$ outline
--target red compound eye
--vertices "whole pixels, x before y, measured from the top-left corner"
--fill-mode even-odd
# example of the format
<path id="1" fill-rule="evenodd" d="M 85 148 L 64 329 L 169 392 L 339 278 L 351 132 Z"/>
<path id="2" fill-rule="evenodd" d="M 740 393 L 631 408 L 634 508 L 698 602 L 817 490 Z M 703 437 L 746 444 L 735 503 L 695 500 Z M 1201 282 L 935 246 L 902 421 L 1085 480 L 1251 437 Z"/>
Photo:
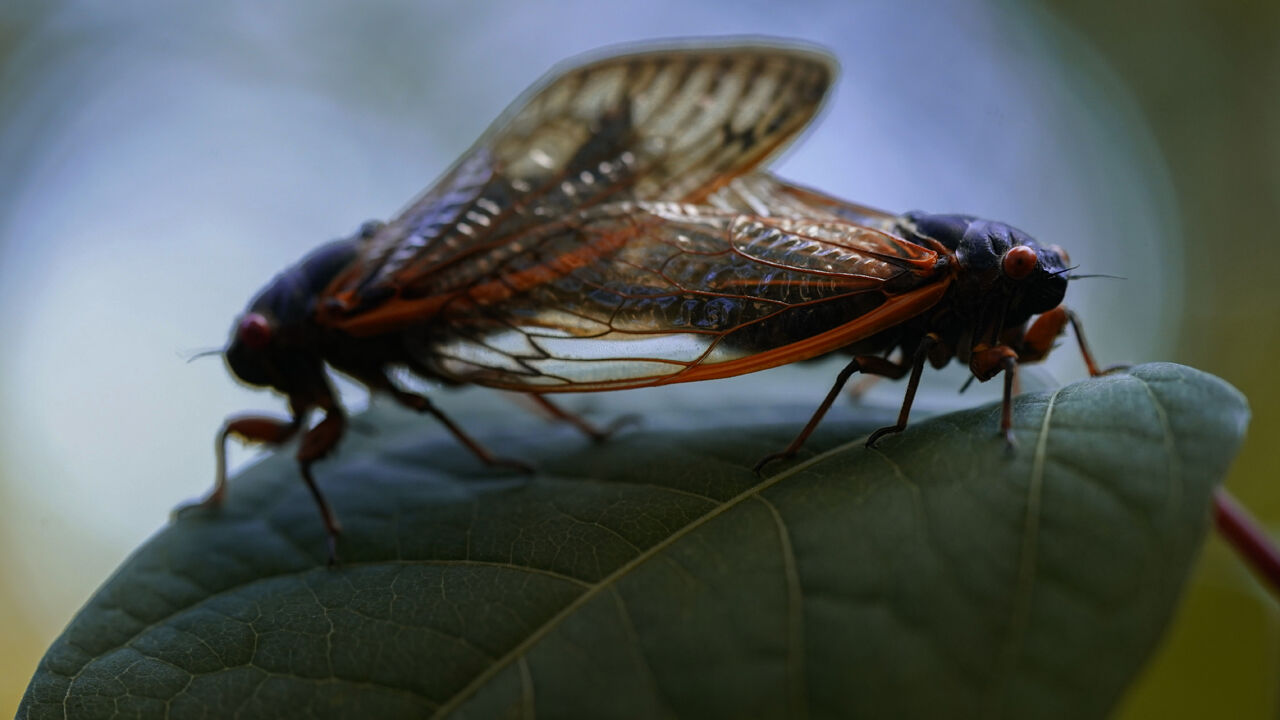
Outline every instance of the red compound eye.
<path id="1" fill-rule="evenodd" d="M 272 339 L 272 329 L 270 323 L 265 317 L 257 313 L 248 313 L 240 321 L 236 334 L 237 339 L 248 348 L 256 350 L 266 347 Z"/>
<path id="2" fill-rule="evenodd" d="M 1037 265 L 1038 259 L 1036 252 L 1030 247 L 1024 245 L 1011 248 L 1004 256 L 1001 263 L 1002 272 L 1007 277 L 1014 280 L 1020 280 L 1030 275 Z"/>

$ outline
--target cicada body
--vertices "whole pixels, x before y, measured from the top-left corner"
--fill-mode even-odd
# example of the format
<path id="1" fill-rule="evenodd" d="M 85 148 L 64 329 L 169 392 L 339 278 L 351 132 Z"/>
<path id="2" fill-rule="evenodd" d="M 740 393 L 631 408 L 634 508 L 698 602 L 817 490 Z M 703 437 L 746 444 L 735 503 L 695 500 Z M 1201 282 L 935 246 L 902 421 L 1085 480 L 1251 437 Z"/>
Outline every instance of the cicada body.
<path id="1" fill-rule="evenodd" d="M 807 50 L 746 46 L 649 52 L 611 57 L 557 74 L 512 107 L 441 179 L 397 217 L 320 248 L 277 277 L 240 317 L 224 355 L 232 373 L 245 382 L 274 389 L 289 398 L 290 420 L 252 416 L 229 419 L 218 441 L 219 473 L 211 504 L 223 494 L 225 441 L 229 435 L 275 445 L 303 432 L 297 459 L 333 542 L 339 526 L 312 477 L 310 466 L 337 446 L 346 424 L 326 373 L 334 368 L 416 410 L 431 413 L 484 462 L 524 466 L 492 456 L 424 397 L 396 386 L 387 373 L 393 365 L 447 384 L 475 384 L 536 395 L 644 387 L 733 376 L 840 351 L 854 355 L 824 404 L 785 454 L 799 447 L 853 371 L 912 378 L 896 430 L 903 429 L 923 364 L 961 360 L 983 381 L 1006 370 L 1006 433 L 1011 381 L 1017 362 L 1042 358 L 1071 317 L 1061 306 L 1068 279 L 1065 254 L 1003 224 L 960 215 L 889 214 L 786 183 L 758 169 L 766 159 L 795 138 L 817 112 L 836 71 L 830 57 Z M 325 417 L 307 430 L 307 416 L 318 409 Z"/>
<path id="2" fill-rule="evenodd" d="M 924 363 L 940 367 L 957 358 L 982 382 L 1006 370 L 1005 434 L 1009 438 L 1009 396 L 1016 363 L 1041 360 L 1073 317 L 1061 306 L 1069 280 L 1066 253 L 1006 224 L 963 215 L 914 212 L 897 216 L 844 202 L 758 172 L 735 179 L 700 204 L 631 201 L 596 205 L 523 233 L 517 247 L 494 247 L 482 263 L 505 268 L 497 278 L 433 297 L 438 319 L 404 333 L 405 346 L 422 373 L 452 381 L 532 393 L 573 392 L 636 388 L 727 377 L 801 361 L 838 350 L 855 356 L 814 418 L 783 456 L 792 454 L 807 437 L 851 373 L 856 371 L 892 377 L 912 375 L 898 424 L 872 436 L 903 429 Z M 1092 373 L 1097 371 L 1080 341 Z M 359 328 L 358 316 L 345 326 Z"/>
<path id="3" fill-rule="evenodd" d="M 329 367 L 343 372 L 417 410 L 432 413 L 485 462 L 523 465 L 494 458 L 425 398 L 394 386 L 386 371 L 395 364 L 448 384 L 471 380 L 447 368 L 447 357 L 434 355 L 438 337 L 462 338 L 479 330 L 504 301 L 517 302 L 571 268 L 606 262 L 621 237 L 536 240 L 554 235 L 547 227 L 568 227 L 576 216 L 600 207 L 604 216 L 616 215 L 619 207 L 648 202 L 700 203 L 786 146 L 815 116 L 836 73 L 835 63 L 826 53 L 787 47 L 747 45 L 650 51 L 613 56 L 553 74 L 516 102 L 445 175 L 391 222 L 366 224 L 355 236 L 322 247 L 276 277 L 238 320 L 224 354 L 231 372 L 245 383 L 272 388 L 288 397 L 291 419 L 248 416 L 229 419 L 218 439 L 218 478 L 206 504 L 218 504 L 225 489 L 225 442 L 230 436 L 277 445 L 304 431 L 297 455 L 303 476 L 320 507 L 331 542 L 339 527 L 311 475 L 311 465 L 338 445 L 346 422 L 326 374 Z M 325 417 L 307 430 L 307 416 L 318 409 Z M 582 330 L 574 325 L 561 330 L 571 335 Z"/>

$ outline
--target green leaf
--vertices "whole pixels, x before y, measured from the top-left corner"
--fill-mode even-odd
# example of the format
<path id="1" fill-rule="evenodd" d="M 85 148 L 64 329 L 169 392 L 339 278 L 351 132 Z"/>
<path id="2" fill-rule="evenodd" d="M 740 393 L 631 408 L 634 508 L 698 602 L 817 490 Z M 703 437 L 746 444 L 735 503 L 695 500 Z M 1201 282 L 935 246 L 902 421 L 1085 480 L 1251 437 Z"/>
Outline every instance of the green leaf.
<path id="1" fill-rule="evenodd" d="M 646 427 L 595 447 L 563 430 L 509 421 L 482 437 L 505 454 L 536 460 L 541 472 L 530 478 L 482 468 L 426 419 L 383 408 L 364 416 L 375 431 L 351 432 L 339 457 L 318 465 L 321 484 L 345 524 L 341 568 L 325 569 L 321 523 L 287 453 L 269 458 L 236 477 L 222 512 L 188 512 L 137 551 L 84 608 L 42 660 L 19 711 L 19 717 L 424 717 L 772 717 L 1100 717 L 1106 715 L 1160 639 L 1205 531 L 1212 488 L 1223 476 L 1242 438 L 1249 411 L 1242 396 L 1221 380 L 1184 367 L 1159 363 L 1017 399 L 1015 421 L 1019 447 L 1011 456 L 996 433 L 999 406 L 990 405 L 921 421 L 869 451 L 859 439 L 883 420 L 824 423 L 804 460 L 775 466 L 764 480 L 748 470 L 759 455 L 785 445 L 811 409 L 795 401 L 775 411 L 753 395 L 728 402 L 712 383 L 683 406 L 647 413 Z M 460 420 L 472 428 L 485 416 L 463 414 Z"/>

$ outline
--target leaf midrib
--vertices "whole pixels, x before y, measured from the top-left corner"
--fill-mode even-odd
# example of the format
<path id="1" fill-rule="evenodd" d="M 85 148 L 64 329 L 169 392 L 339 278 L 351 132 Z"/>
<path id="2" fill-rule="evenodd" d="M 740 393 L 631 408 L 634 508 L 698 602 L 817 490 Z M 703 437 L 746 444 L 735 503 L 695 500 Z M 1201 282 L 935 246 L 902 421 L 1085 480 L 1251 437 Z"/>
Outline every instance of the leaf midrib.
<path id="1" fill-rule="evenodd" d="M 864 443 L 866 435 L 830 449 L 764 480 L 713 508 L 634 557 L 588 588 L 560 611 L 546 621 L 507 653 L 478 675 L 437 710 L 432 718 L 443 718 L 458 708 L 478 690 L 514 661 L 524 657 L 525 653 L 549 634 L 562 622 L 603 591 L 612 587 L 631 572 L 694 531 L 740 504 L 757 496 L 765 490 L 832 456 Z"/>

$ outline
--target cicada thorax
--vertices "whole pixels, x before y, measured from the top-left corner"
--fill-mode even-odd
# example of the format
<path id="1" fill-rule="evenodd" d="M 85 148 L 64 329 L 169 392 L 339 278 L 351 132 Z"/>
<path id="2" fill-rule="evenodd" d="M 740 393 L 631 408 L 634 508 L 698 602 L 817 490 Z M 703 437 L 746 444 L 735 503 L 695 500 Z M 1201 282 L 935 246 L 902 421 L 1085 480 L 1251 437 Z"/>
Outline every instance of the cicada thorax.
<path id="1" fill-rule="evenodd" d="M 1019 344 L 1022 330 L 1032 318 L 1061 306 L 1068 283 L 1066 260 L 1058 249 L 1041 245 L 1028 234 L 1012 226 L 967 215 L 913 212 L 903 215 L 896 230 L 907 240 L 944 249 L 943 256 L 950 265 L 950 286 L 946 295 L 920 322 L 911 323 L 913 332 L 903 339 L 908 344 L 919 339 L 910 335 L 932 334 L 936 340 L 928 360 L 939 368 L 952 357 L 969 365 L 976 350 Z M 990 374 L 971 366 L 982 381 Z"/>

